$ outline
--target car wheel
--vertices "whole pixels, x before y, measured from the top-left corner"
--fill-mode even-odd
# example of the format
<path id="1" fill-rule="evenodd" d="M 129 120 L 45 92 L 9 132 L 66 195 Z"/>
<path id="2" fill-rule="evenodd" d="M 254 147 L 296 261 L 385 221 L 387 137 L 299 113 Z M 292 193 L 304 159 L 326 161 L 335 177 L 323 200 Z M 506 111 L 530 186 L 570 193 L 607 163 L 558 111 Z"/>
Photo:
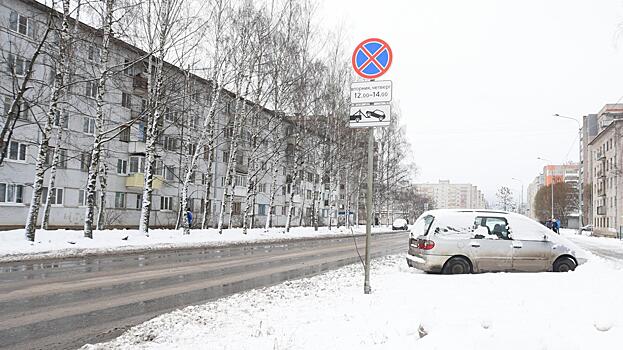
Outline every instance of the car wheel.
<path id="1" fill-rule="evenodd" d="M 462 257 L 454 257 L 446 262 L 442 270 L 442 274 L 464 274 L 471 273 L 472 269 L 469 261 Z"/>
<path id="2" fill-rule="evenodd" d="M 566 272 L 575 270 L 575 269 L 577 265 L 574 260 L 569 257 L 561 257 L 556 260 L 553 265 L 553 271 L 556 272 Z"/>

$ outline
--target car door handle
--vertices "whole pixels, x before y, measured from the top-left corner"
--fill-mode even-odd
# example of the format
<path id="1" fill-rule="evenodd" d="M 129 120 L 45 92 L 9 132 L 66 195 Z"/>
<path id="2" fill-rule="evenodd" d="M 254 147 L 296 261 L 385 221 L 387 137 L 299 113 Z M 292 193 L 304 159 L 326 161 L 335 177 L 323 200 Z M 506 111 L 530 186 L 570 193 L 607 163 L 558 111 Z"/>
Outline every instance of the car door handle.
<path id="1" fill-rule="evenodd" d="M 513 248 L 518 248 L 518 249 L 523 247 L 521 246 L 513 246 Z"/>
<path id="2" fill-rule="evenodd" d="M 478 243 L 471 243 L 470 245 L 473 247 L 480 247 L 480 244 Z"/>

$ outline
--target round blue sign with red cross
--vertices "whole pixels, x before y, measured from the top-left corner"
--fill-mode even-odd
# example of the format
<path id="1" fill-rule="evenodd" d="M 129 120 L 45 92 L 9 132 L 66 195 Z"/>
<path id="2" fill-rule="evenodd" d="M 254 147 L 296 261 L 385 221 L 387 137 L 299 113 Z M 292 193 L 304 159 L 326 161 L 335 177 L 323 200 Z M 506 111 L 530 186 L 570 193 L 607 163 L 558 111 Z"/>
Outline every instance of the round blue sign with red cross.
<path id="1" fill-rule="evenodd" d="M 352 65 L 356 73 L 360 76 L 367 79 L 374 79 L 385 74 L 390 67 L 392 62 L 392 52 L 390 46 L 383 40 L 376 38 L 370 38 L 360 43 L 354 51 L 352 58 Z"/>

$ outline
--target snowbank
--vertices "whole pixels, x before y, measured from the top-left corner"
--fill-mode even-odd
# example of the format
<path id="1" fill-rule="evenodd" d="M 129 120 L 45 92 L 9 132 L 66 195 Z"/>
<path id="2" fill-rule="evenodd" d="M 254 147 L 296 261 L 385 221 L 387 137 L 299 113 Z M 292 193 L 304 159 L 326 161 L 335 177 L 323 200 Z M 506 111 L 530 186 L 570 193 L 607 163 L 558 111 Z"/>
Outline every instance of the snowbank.
<path id="1" fill-rule="evenodd" d="M 623 333 L 623 299 L 619 297 L 623 282 L 623 270 L 620 265 L 592 256 L 588 263 L 569 273 L 504 273 L 450 276 L 425 274 L 407 267 L 403 256 L 398 255 L 374 260 L 371 280 L 374 293 L 363 295 L 363 273 L 361 265 L 351 265 L 319 276 L 283 283 L 276 286 L 254 290 L 163 315 L 135 327 L 109 343 L 84 346 L 87 350 L 106 349 L 298 349 L 476 349 L 480 350 L 517 349 L 620 349 Z"/>
<path id="2" fill-rule="evenodd" d="M 0 262 L 48 258 L 70 257 L 109 253 L 176 248 L 203 247 L 250 243 L 261 241 L 277 241 L 315 237 L 325 237 L 351 235 L 351 230 L 344 227 L 330 229 L 321 226 L 317 232 L 311 227 L 293 227 L 288 234 L 283 228 L 273 228 L 267 231 L 263 229 L 249 229 L 246 235 L 242 233 L 242 229 L 227 229 L 220 235 L 216 229 L 198 230 L 192 230 L 190 235 L 183 235 L 181 230 L 155 229 L 149 231 L 149 237 L 140 234 L 138 230 L 115 229 L 109 230 L 94 231 L 93 239 L 84 238 L 81 230 L 36 230 L 36 242 L 30 242 L 25 239 L 23 229 L 18 230 L 0 231 Z M 372 232 L 381 232 L 391 230 L 387 227 L 375 227 Z M 365 225 L 354 229 L 355 234 L 365 233 Z"/>

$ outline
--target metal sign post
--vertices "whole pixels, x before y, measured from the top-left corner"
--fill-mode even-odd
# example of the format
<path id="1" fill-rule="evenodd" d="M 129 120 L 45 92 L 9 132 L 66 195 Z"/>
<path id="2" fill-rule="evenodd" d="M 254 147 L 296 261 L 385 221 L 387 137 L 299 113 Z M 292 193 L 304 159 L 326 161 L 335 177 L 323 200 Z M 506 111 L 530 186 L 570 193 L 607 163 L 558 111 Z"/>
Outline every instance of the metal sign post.
<path id="1" fill-rule="evenodd" d="M 364 294 L 371 294 L 370 275 L 370 257 L 371 227 L 373 219 L 372 201 L 373 191 L 374 127 L 381 127 L 390 125 L 391 111 L 389 103 L 392 98 L 392 81 L 374 81 L 374 79 L 386 73 L 391 64 L 393 56 L 390 46 L 382 39 L 372 38 L 363 41 L 355 48 L 352 58 L 353 68 L 358 75 L 365 79 L 373 79 L 370 81 L 356 82 L 351 85 L 351 106 L 349 116 L 349 126 L 355 128 L 368 128 L 368 148 L 366 214 L 366 238 L 364 272 Z"/>

